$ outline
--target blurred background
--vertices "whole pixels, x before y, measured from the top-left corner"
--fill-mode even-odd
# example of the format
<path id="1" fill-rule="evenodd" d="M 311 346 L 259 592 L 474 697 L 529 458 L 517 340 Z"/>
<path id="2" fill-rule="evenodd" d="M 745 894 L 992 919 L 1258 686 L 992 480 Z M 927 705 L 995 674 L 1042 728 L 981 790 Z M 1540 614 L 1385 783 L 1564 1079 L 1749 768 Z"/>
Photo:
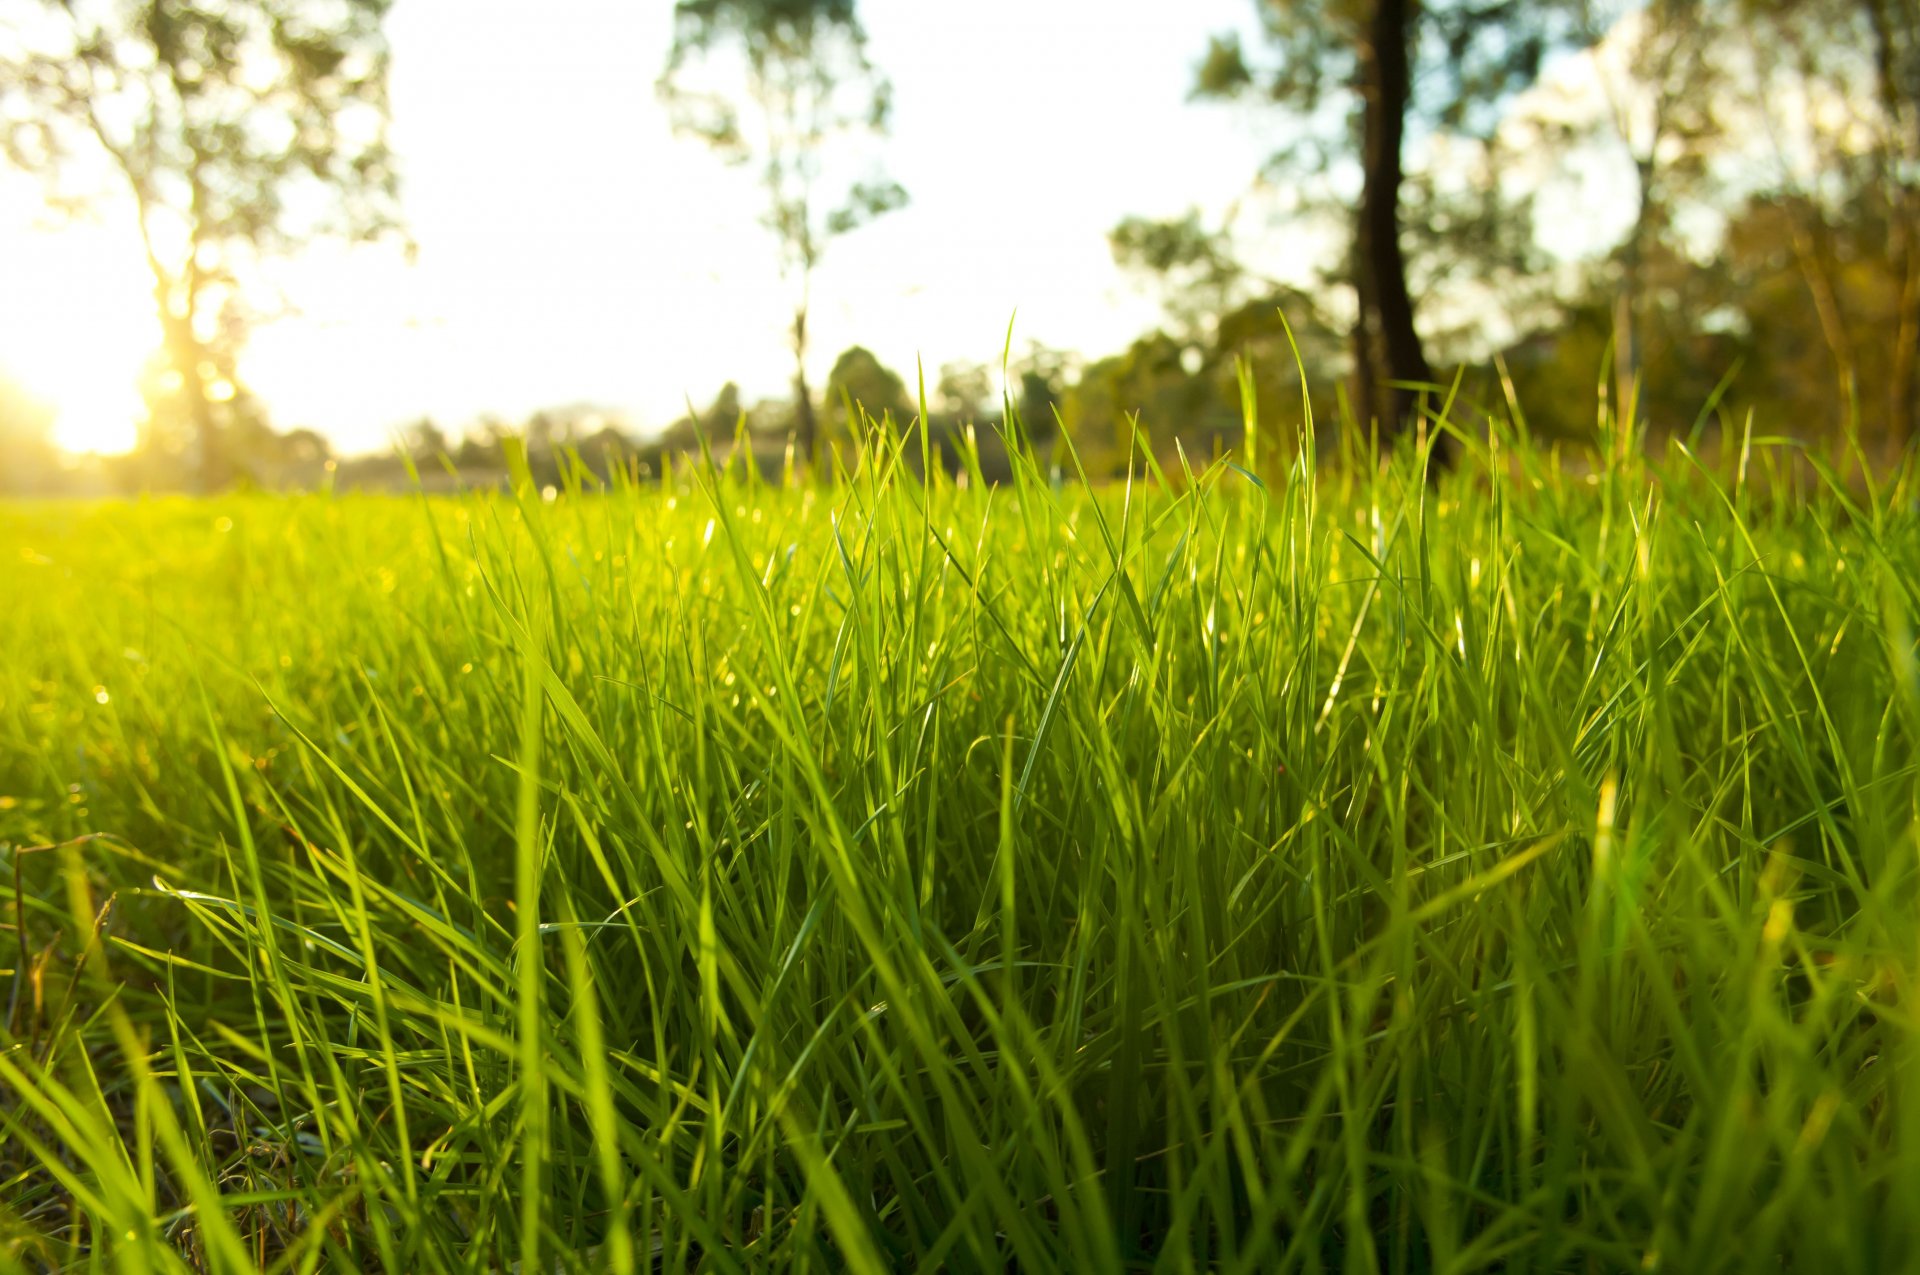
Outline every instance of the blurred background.
<path id="1" fill-rule="evenodd" d="M 488 482 L 515 433 L 549 470 L 567 453 L 645 478 L 672 452 L 748 445 L 766 468 L 857 444 L 846 404 L 911 420 L 924 382 L 930 431 L 943 446 L 972 424 L 988 465 L 1007 403 L 1043 451 L 1069 437 L 1094 473 L 1124 467 L 1136 419 L 1157 449 L 1289 452 L 1302 420 L 1300 365 L 1320 430 L 1389 437 L 1421 418 L 1417 385 L 1461 386 L 1459 420 L 1515 415 L 1573 462 L 1606 445 L 1601 406 L 1706 449 L 1751 430 L 1892 457 L 1913 439 L 1920 326 L 1920 0 L 1192 0 L 1188 3 L 1002 0 L 938 7 L 898 0 L 560 0 L 537 6 L 482 0 L 6 0 L 0 7 L 0 492 L 66 494 L 410 483 L 399 453 Z"/>

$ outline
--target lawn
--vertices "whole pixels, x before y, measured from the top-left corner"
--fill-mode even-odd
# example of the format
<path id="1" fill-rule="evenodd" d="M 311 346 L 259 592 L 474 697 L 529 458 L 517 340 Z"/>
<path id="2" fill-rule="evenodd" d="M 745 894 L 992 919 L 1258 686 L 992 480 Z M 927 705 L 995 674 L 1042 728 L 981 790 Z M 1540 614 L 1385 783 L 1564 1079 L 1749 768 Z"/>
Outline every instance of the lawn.
<path id="1" fill-rule="evenodd" d="M 1382 463 L 1152 466 L 1097 490 L 1030 463 L 1008 484 L 918 480 L 919 438 L 879 443 L 835 482 L 783 484 L 702 468 L 655 483 L 439 496 L 307 495 L 0 506 L 0 967 L 0 1267 L 150 1270 L 1462 1270 L 1881 1271 L 1920 1265 L 1920 673 L 1920 474 L 1840 481 L 1789 445 L 1739 438 L 1708 462 L 1661 442 L 1582 475 L 1508 432 L 1431 484 L 1409 446 Z"/>

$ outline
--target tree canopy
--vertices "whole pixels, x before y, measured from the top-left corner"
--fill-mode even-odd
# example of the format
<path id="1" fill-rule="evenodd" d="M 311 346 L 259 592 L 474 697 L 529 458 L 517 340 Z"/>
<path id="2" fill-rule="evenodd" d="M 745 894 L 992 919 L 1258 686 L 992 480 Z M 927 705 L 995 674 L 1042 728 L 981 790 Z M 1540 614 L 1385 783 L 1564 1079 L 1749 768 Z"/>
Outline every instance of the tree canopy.
<path id="1" fill-rule="evenodd" d="M 398 177 L 386 137 L 388 49 L 382 27 L 390 0 L 139 0 L 135 2 L 31 0 L 0 50 L 0 150 L 11 163 L 43 178 L 50 202 L 61 208 L 130 215 L 150 269 L 161 341 L 144 388 L 150 414 L 142 443 L 149 451 L 190 454 L 205 481 L 217 482 L 232 472 L 239 437 L 262 422 L 250 419 L 235 362 L 253 313 L 244 278 L 250 261 L 331 233 L 367 239 L 398 227 Z"/>
<path id="2" fill-rule="evenodd" d="M 867 36 L 852 0 L 678 0 L 674 12 L 674 37 L 658 87 L 676 131 L 704 142 L 728 162 L 755 166 L 766 204 L 761 221 L 779 241 L 781 270 L 798 288 L 790 334 L 795 361 L 794 392 L 796 423 L 802 452 L 810 456 L 815 446 L 815 412 L 806 372 L 812 276 L 829 241 L 906 204 L 905 189 L 879 172 L 848 165 L 847 142 L 886 135 L 892 102 L 891 84 L 867 56 Z"/>
<path id="3" fill-rule="evenodd" d="M 1351 287 L 1351 389 L 1358 418 L 1396 428 L 1411 418 L 1418 386 L 1433 381 L 1431 360 L 1417 324 L 1405 232 L 1408 197 L 1418 197 L 1423 215 L 1412 220 L 1443 235 L 1455 260 L 1472 244 L 1488 268 L 1525 252 L 1525 209 L 1508 206 L 1492 165 L 1483 165 L 1462 185 L 1407 171 L 1409 133 L 1488 140 L 1505 101 L 1536 78 L 1548 52 L 1585 35 L 1570 4 L 1433 0 L 1255 0 L 1266 51 L 1250 52 L 1236 33 L 1213 36 L 1196 68 L 1193 93 L 1202 98 L 1253 100 L 1282 112 L 1287 136 L 1268 162 L 1267 176 L 1285 176 L 1298 192 L 1293 212 L 1312 215 L 1344 208 L 1351 244 L 1335 274 Z M 1192 217 L 1167 224 L 1131 219 L 1115 230 L 1114 247 L 1121 260 L 1155 272 L 1178 271 L 1209 289 L 1229 288 L 1237 275 L 1231 254 Z"/>

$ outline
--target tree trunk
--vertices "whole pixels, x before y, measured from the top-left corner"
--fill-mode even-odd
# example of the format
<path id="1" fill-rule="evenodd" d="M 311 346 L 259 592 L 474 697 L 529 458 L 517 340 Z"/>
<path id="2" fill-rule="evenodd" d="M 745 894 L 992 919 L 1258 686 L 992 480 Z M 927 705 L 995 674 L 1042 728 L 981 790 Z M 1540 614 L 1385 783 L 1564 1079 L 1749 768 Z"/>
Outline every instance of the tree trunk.
<path id="1" fill-rule="evenodd" d="M 1641 330 L 1646 245 L 1652 223 L 1657 137 L 1645 155 L 1634 155 L 1637 186 L 1636 214 L 1627 241 L 1624 255 L 1622 287 L 1616 319 L 1616 337 L 1617 403 L 1624 407 L 1641 372 L 1644 359 L 1644 342 Z"/>
<path id="2" fill-rule="evenodd" d="M 205 492 L 217 491 L 227 486 L 234 476 L 226 439 L 218 421 L 209 383 L 205 374 L 206 354 L 198 339 L 191 341 L 190 368 L 183 371 L 185 391 L 189 396 L 189 407 L 199 448 L 198 471 L 201 489 Z"/>
<path id="3" fill-rule="evenodd" d="M 1848 431 L 1853 430 L 1858 420 L 1858 362 L 1835 280 L 1837 269 L 1823 214 L 1807 200 L 1789 202 L 1787 207 L 1793 252 L 1809 291 L 1821 332 L 1833 359 L 1841 397 L 1842 429 L 1835 439 L 1836 462 L 1846 453 L 1840 447 Z"/>
<path id="4" fill-rule="evenodd" d="M 1360 302 L 1360 331 L 1368 352 L 1359 372 L 1374 381 L 1360 401 L 1375 404 L 1384 430 L 1393 434 L 1407 427 L 1415 415 L 1419 391 L 1388 385 L 1388 381 L 1430 383 L 1433 376 L 1417 332 L 1400 237 L 1400 198 L 1403 181 L 1402 140 L 1412 89 L 1408 58 L 1416 0 L 1376 0 L 1359 58 L 1363 100 L 1363 184 L 1358 215 L 1356 284 Z"/>
<path id="5" fill-rule="evenodd" d="M 1371 281 L 1371 266 L 1362 247 L 1361 236 L 1356 236 L 1352 261 L 1353 281 L 1358 307 L 1350 337 L 1353 361 L 1351 377 L 1351 404 L 1354 417 L 1364 436 L 1369 438 L 1380 417 L 1379 391 L 1385 379 L 1376 356 L 1376 345 L 1372 335 L 1373 301 L 1375 290 Z"/>
<path id="6" fill-rule="evenodd" d="M 207 222 L 208 187 L 204 172 L 211 157 L 196 144 L 189 172 L 191 233 L 187 257 L 180 285 L 182 307 L 178 317 L 181 335 L 176 362 L 190 397 L 189 407 L 199 444 L 198 465 L 201 489 L 210 492 L 225 487 L 232 477 L 226 445 L 217 421 L 206 370 L 208 364 L 207 351 L 198 334 L 196 320 L 204 300 L 207 281 L 203 255 Z M 190 100 L 191 90 L 181 81 L 176 67 L 175 84 L 183 102 Z"/>
<path id="7" fill-rule="evenodd" d="M 157 262 L 151 262 L 155 276 L 154 293 L 163 340 L 163 350 L 168 367 L 179 379 L 175 402 L 179 421 L 190 429 L 194 474 L 201 490 L 214 491 L 224 485 L 229 476 L 221 449 L 220 432 L 204 370 L 208 355 L 194 329 L 195 298 L 187 298 L 185 314 L 179 310 L 178 292 L 192 284 L 176 282 Z M 148 411 L 168 410 L 160 404 L 149 404 Z"/>
<path id="8" fill-rule="evenodd" d="M 1920 245 L 1916 245 L 1916 206 L 1910 164 L 1920 157 L 1920 111 L 1901 89 L 1894 15 L 1885 0 L 1867 0 L 1865 6 L 1873 36 L 1876 95 L 1885 118 L 1881 168 L 1889 212 L 1888 268 L 1900 288 L 1882 443 L 1889 464 L 1908 444 L 1914 435 L 1916 346 L 1920 346 Z"/>
<path id="9" fill-rule="evenodd" d="M 805 359 L 807 344 L 807 308 L 803 305 L 796 312 L 792 329 L 793 347 L 796 361 L 793 385 L 795 401 L 795 423 L 797 443 L 804 462 L 810 467 L 814 465 L 817 436 L 816 418 L 805 368 Z"/>
<path id="10" fill-rule="evenodd" d="M 1914 431 L 1916 346 L 1920 344 L 1920 256 L 1915 255 L 1910 233 L 1895 264 L 1901 278 L 1901 291 L 1888 388 L 1887 417 L 1884 444 L 1887 462 L 1891 463 L 1911 442 Z"/>

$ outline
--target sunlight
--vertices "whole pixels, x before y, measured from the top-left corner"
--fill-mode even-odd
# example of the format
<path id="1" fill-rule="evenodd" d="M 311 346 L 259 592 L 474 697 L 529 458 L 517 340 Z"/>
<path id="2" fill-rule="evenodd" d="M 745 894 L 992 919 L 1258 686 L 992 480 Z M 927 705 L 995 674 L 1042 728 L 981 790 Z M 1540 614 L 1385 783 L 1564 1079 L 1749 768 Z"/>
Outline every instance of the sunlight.
<path id="1" fill-rule="evenodd" d="M 138 394 L 131 380 L 120 386 L 105 378 L 89 379 L 87 373 L 81 372 L 33 388 L 56 405 L 57 413 L 53 434 L 55 444 L 68 453 L 120 454 L 131 450 L 138 440 L 138 424 L 143 408 Z"/>
<path id="2" fill-rule="evenodd" d="M 6 278 L 10 304 L 0 308 L 0 363 L 27 391 L 55 407 L 54 442 L 69 453 L 121 453 L 134 447 L 143 410 L 137 387 L 140 370 L 158 341 L 149 283 L 137 245 L 119 224 L 84 223 L 52 229 L 31 221 L 26 191 L 0 190 L 0 215 L 0 238 L 0 277 Z"/>

